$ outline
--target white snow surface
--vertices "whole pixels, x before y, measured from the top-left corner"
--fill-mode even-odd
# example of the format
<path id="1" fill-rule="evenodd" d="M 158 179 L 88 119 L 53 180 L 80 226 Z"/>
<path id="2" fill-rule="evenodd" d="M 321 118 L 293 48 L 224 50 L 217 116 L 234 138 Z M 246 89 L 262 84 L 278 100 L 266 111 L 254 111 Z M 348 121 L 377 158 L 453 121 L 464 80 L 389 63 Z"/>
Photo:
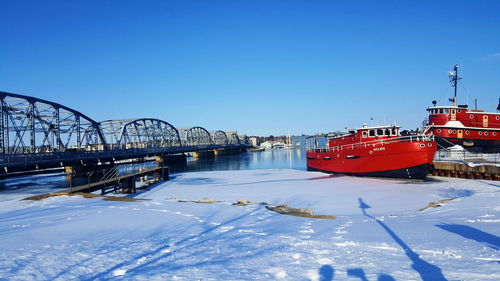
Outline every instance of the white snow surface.
<path id="1" fill-rule="evenodd" d="M 126 202 L 105 201 L 100 198 L 86 199 L 79 196 L 52 197 L 40 201 L 0 200 L 0 280 L 329 280 L 500 280 L 500 199 L 500 183 L 492 181 L 458 179 L 435 177 L 426 182 L 347 177 L 331 177 L 322 173 L 282 169 L 184 173 L 135 196 L 146 201 Z M 311 209 L 317 214 L 332 215 L 338 217 L 333 220 L 288 216 L 269 211 L 264 205 L 232 206 L 237 199 Z M 428 204 L 444 199 L 453 199 L 436 208 L 418 211 Z M 198 200 L 204 198 L 222 201 L 211 204 L 183 202 L 177 200 Z"/>

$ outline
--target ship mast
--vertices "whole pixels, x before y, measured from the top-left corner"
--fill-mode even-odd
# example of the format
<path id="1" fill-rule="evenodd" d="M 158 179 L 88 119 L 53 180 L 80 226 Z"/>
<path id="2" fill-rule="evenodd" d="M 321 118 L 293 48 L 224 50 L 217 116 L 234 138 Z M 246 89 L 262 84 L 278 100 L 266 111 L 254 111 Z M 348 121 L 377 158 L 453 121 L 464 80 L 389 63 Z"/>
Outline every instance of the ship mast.
<path id="1" fill-rule="evenodd" d="M 457 106 L 457 89 L 458 81 L 463 78 L 459 77 L 458 76 L 458 64 L 455 64 L 454 67 L 454 71 L 448 73 L 449 75 L 451 86 L 454 87 L 454 97 L 452 101 L 451 99 L 449 100 L 453 102 L 453 106 Z"/>

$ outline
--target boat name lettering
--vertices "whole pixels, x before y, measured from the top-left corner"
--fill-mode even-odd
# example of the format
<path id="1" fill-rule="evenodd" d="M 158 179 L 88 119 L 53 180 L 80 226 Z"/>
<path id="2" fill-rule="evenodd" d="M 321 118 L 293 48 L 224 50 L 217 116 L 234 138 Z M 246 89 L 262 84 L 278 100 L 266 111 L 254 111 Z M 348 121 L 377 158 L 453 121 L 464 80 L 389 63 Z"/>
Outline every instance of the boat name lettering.
<path id="1" fill-rule="evenodd" d="M 373 148 L 374 151 L 380 151 L 385 150 L 385 147 L 376 147 L 378 148 Z"/>

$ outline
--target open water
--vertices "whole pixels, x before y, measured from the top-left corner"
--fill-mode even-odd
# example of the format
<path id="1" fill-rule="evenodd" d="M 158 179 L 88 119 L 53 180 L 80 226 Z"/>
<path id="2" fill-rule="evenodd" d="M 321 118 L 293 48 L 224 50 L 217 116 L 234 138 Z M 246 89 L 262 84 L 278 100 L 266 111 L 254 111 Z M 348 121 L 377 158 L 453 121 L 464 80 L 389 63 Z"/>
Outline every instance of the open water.
<path id="1" fill-rule="evenodd" d="M 189 157 L 187 162 L 172 165 L 168 165 L 171 174 L 185 172 L 208 171 L 235 170 L 264 169 L 293 169 L 306 170 L 306 151 L 301 149 L 286 149 L 284 150 L 269 150 L 258 152 L 249 152 L 235 155 L 217 156 L 212 158 L 195 160 Z M 69 178 L 63 173 L 55 173 L 53 174 L 45 174 L 24 176 L 0 180 L 0 201 L 9 200 L 20 197 L 38 194 L 42 194 L 52 192 L 69 187 Z M 156 165 L 153 161 L 144 163 L 120 165 L 119 169 L 121 173 L 128 173 L 137 170 L 142 167 L 152 167 Z"/>

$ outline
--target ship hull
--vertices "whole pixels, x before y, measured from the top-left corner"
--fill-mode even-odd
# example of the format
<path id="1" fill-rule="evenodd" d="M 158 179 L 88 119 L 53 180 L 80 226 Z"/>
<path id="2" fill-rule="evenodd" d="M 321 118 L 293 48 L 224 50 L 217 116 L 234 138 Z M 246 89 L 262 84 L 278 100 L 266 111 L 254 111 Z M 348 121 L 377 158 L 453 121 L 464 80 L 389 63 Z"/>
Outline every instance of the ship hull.
<path id="1" fill-rule="evenodd" d="M 452 127 L 444 127 L 436 126 L 429 131 L 435 136 L 436 141 L 441 148 L 448 148 L 455 145 L 459 145 L 470 151 L 489 153 L 500 153 L 500 131 L 493 129 L 481 128 L 483 129 Z"/>
<path id="2" fill-rule="evenodd" d="M 359 173 L 340 173 L 332 171 L 315 169 L 316 168 L 307 167 L 308 171 L 316 171 L 334 174 L 339 175 L 356 176 L 367 177 L 380 177 L 391 178 L 414 179 L 420 179 L 424 180 L 427 176 L 434 168 L 432 164 L 424 164 L 420 165 L 406 168 L 392 170 L 371 172 Z"/>
<path id="3" fill-rule="evenodd" d="M 309 170 L 314 170 L 337 174 L 341 174 L 357 176 L 387 177 L 394 178 L 417 179 L 425 179 L 432 168 L 432 164 L 437 145 L 432 141 L 403 141 L 405 142 L 381 143 L 374 143 L 368 146 L 364 145 L 358 146 L 351 149 L 347 148 L 340 150 L 331 150 L 327 151 L 311 150 L 307 152 L 307 166 Z"/>
<path id="4" fill-rule="evenodd" d="M 500 153 L 500 140 L 475 139 L 467 139 L 459 138 L 445 137 L 435 136 L 436 141 L 440 147 L 444 148 L 448 148 L 455 145 L 459 145 L 463 147 L 468 151 L 488 153 Z"/>

